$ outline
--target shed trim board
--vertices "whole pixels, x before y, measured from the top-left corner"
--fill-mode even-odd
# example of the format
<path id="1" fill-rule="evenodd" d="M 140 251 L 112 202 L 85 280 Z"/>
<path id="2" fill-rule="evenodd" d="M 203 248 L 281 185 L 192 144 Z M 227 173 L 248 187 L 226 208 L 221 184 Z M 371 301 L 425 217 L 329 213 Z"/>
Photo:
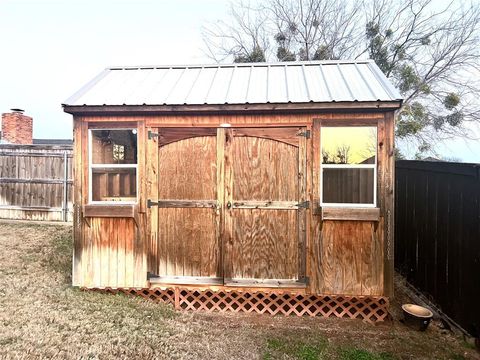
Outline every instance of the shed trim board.
<path id="1" fill-rule="evenodd" d="M 268 104 L 259 112 L 251 111 L 250 104 L 233 105 L 249 110 L 232 111 L 232 105 L 193 105 L 185 105 L 182 114 L 173 109 L 177 106 L 92 105 L 80 106 L 65 104 L 64 109 L 74 115 L 74 242 L 73 285 L 86 288 L 143 289 L 167 288 L 205 291 L 282 292 L 312 296 L 344 296 L 377 299 L 393 296 L 393 164 L 394 112 L 401 104 L 401 99 L 388 102 L 389 108 L 367 108 L 359 101 L 355 110 L 338 103 L 313 103 L 309 110 L 299 103 L 284 104 L 273 108 Z M 136 200 L 128 203 L 116 200 L 119 187 L 130 181 L 114 175 L 92 185 L 92 144 L 89 135 L 93 129 L 101 129 L 107 138 L 95 144 L 108 153 L 117 135 L 114 130 L 136 128 Z M 356 163 L 354 173 L 341 164 L 323 167 L 330 170 L 328 180 L 321 170 L 323 144 L 320 135 L 324 126 L 339 127 L 335 133 L 367 126 L 375 127 L 376 138 L 371 145 L 376 154 L 374 163 Z M 92 203 L 91 186 L 102 186 L 110 203 Z M 346 197 L 350 200 L 328 201 L 328 205 L 321 206 L 322 191 L 338 191 L 337 200 Z M 371 206 L 363 206 L 362 189 L 369 189 L 375 199 Z M 356 178 L 372 167 L 374 176 Z M 353 140 L 346 139 L 330 139 L 334 144 Z M 111 172 L 125 166 L 113 166 Z"/>

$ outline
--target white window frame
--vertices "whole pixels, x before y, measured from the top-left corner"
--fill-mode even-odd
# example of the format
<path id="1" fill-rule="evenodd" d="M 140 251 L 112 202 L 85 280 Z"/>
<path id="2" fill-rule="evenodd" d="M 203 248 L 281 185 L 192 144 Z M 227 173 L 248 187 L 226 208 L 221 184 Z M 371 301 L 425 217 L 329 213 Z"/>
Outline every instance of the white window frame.
<path id="1" fill-rule="evenodd" d="M 89 175 L 88 184 L 88 203 L 91 204 L 118 205 L 134 205 L 138 203 L 138 193 L 139 189 L 138 178 L 138 136 L 137 139 L 137 164 L 93 164 L 93 136 L 92 132 L 102 130 L 114 131 L 119 130 L 125 130 L 129 131 L 136 130 L 136 128 L 92 128 L 88 130 L 88 137 L 89 135 L 88 144 L 89 148 L 88 157 L 89 168 L 88 171 Z M 126 168 L 135 169 L 136 181 L 136 201 L 94 201 L 92 198 L 92 185 L 93 169 L 97 168 L 102 169 L 107 169 Z"/>
<path id="2" fill-rule="evenodd" d="M 375 164 L 323 164 L 322 152 L 323 146 L 322 142 L 320 137 L 320 207 L 331 207 L 354 208 L 377 208 L 377 183 L 378 171 L 377 167 L 378 147 L 378 129 L 377 125 L 350 125 L 346 124 L 341 127 L 372 127 L 376 129 L 376 145 L 375 160 Z M 328 168 L 339 169 L 374 169 L 374 180 L 373 203 L 327 203 L 323 202 L 323 170 Z M 325 125 L 320 128 L 331 127 L 340 127 L 338 126 L 331 126 Z"/>

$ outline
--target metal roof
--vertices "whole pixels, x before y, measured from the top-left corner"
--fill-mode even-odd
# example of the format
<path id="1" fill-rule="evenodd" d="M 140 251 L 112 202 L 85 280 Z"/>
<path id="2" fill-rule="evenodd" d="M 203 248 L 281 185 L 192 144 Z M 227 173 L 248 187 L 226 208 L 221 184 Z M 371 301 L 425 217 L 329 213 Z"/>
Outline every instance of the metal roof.
<path id="1" fill-rule="evenodd" d="M 65 101 L 64 106 L 143 105 L 190 105 L 255 104 L 316 103 L 335 102 L 401 102 L 402 97 L 372 60 L 357 60 L 355 61 L 327 61 L 232 64 L 168 66 L 116 67 L 107 68 L 70 98 Z"/>

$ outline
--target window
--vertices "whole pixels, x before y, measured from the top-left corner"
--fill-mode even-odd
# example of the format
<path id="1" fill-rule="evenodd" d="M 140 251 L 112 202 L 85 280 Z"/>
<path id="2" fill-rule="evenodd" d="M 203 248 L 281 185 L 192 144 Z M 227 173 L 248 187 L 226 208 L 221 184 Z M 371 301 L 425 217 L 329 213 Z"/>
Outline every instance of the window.
<path id="1" fill-rule="evenodd" d="M 373 126 L 355 126 L 333 127 L 324 126 L 321 130 L 321 178 L 320 189 L 322 206 L 359 207 L 376 207 L 377 172 L 377 128 Z"/>
<path id="2" fill-rule="evenodd" d="M 90 148 L 89 159 L 89 177 L 90 181 L 89 192 L 89 201 L 95 203 L 110 203 L 114 202 L 131 203 L 135 203 L 137 194 L 137 138 L 136 129 L 93 129 L 89 131 Z"/>

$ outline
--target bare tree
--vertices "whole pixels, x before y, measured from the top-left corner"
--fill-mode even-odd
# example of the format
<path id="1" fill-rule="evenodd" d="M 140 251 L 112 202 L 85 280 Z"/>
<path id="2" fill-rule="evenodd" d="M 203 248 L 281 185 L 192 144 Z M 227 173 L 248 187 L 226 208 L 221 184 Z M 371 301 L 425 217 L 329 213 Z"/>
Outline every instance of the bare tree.
<path id="1" fill-rule="evenodd" d="M 268 7 L 277 32 L 275 36 L 279 49 L 285 48 L 289 53 L 294 54 L 297 60 L 317 60 L 345 58 L 354 55 L 357 44 L 356 39 L 360 38 L 361 33 L 356 25 L 360 12 L 360 6 L 346 0 L 331 1 L 303 0 L 292 1 L 288 0 L 270 0 Z M 277 51 L 277 58 L 281 60 Z"/>
<path id="2" fill-rule="evenodd" d="M 460 134 L 468 137 L 468 126 L 470 122 L 480 123 L 480 102 L 478 98 L 480 91 L 480 2 L 465 3 L 453 0 L 441 9 L 436 0 L 365 0 L 359 5 L 353 0 L 265 0 L 262 6 L 253 7 L 244 3 L 233 3 L 229 20 L 214 24 L 204 29 L 205 44 L 210 56 L 217 61 L 313 60 L 355 58 L 372 58 L 400 90 L 405 99 L 397 125 L 397 136 L 404 141 L 415 143 L 419 151 L 431 151 L 439 140 Z"/>
<path id="3" fill-rule="evenodd" d="M 336 150 L 336 159 L 337 159 L 336 163 L 341 164 L 348 164 L 350 159 L 350 146 L 345 144 L 341 144 L 343 145 L 339 145 Z"/>
<path id="4" fill-rule="evenodd" d="M 401 111 L 397 125 L 397 136 L 416 142 L 421 153 L 432 149 L 432 145 L 439 140 L 456 135 L 468 136 L 467 128 L 461 125 L 480 121 L 479 103 L 475 94 L 479 93 L 480 21 L 480 6 L 476 4 L 458 6 L 458 2 L 452 2 L 443 8 L 436 8 L 433 0 L 410 0 L 399 2 L 383 0 L 373 0 L 366 8 L 366 47 L 358 56 L 366 54 L 373 58 L 388 77 L 392 79 L 404 97 L 404 105 Z"/>
<path id="5" fill-rule="evenodd" d="M 267 24 L 269 20 L 265 13 L 265 7 L 255 7 L 244 1 L 240 0 L 231 2 L 230 6 L 229 21 L 220 20 L 215 23 L 203 28 L 202 33 L 207 55 L 215 61 L 220 62 L 227 60 L 232 60 L 236 62 L 263 62 L 267 60 L 265 55 L 269 50 L 270 36 Z"/>

